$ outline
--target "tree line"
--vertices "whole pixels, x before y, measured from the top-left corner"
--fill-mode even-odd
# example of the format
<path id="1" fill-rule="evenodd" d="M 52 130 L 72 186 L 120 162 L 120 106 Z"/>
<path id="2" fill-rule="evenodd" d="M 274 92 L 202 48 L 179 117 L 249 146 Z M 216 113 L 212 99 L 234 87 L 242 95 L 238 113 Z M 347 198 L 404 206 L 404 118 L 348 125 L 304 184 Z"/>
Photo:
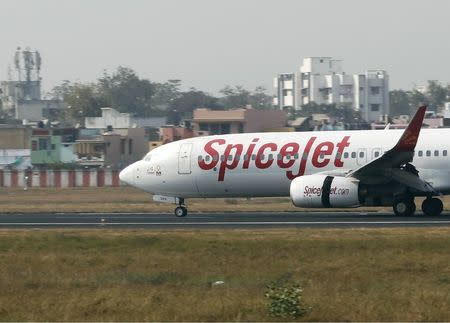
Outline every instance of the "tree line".
<path id="1" fill-rule="evenodd" d="M 170 123 L 178 123 L 184 115 L 191 113 L 195 109 L 201 107 L 212 109 L 227 109 L 241 107 L 249 105 L 257 109 L 272 109 L 272 97 L 266 93 L 266 89 L 258 86 L 254 91 L 250 91 L 241 86 L 227 86 L 220 90 L 221 98 L 195 88 L 191 88 L 185 92 L 181 90 L 181 80 L 169 80 L 163 83 L 158 83 L 139 77 L 135 71 L 126 67 L 118 67 L 116 71 L 110 73 L 106 72 L 93 83 L 73 83 L 69 81 L 64 81 L 59 85 L 53 88 L 49 95 L 54 99 L 63 100 L 66 105 L 66 110 L 57 118 L 65 124 L 83 123 L 85 116 L 101 116 L 101 107 L 112 107 L 120 112 L 129 113 L 137 117 L 166 116 Z"/>
<path id="2" fill-rule="evenodd" d="M 163 116 L 167 117 L 169 123 L 178 124 L 184 117 L 188 117 L 194 109 L 201 107 L 217 110 L 244 107 L 249 105 L 257 109 L 273 109 L 272 98 L 264 87 L 257 87 L 253 90 L 248 90 L 241 86 L 226 86 L 219 91 L 219 96 L 212 95 L 204 91 L 193 88 L 182 91 L 182 80 L 174 79 L 159 83 L 140 77 L 133 69 L 121 66 L 111 73 L 105 71 L 95 82 L 85 83 L 64 81 L 49 92 L 50 98 L 64 101 L 66 108 L 60 113 L 53 115 L 51 121 L 60 121 L 62 125 L 70 126 L 78 123 L 82 125 L 86 116 L 101 116 L 101 107 L 111 107 L 121 112 L 128 113 L 138 117 Z M 420 105 L 427 104 L 430 110 L 440 112 L 445 102 L 450 102 L 450 85 L 444 86 L 436 81 L 429 81 L 424 91 L 412 90 L 390 90 L 390 115 L 413 114 Z M 309 116 L 314 113 L 324 113 L 348 123 L 358 123 L 363 122 L 359 112 L 355 111 L 352 106 L 339 104 L 317 104 L 313 102 L 303 106 L 300 111 L 291 110 L 287 111 L 291 119 L 300 116 Z M 4 111 L 0 109 L 0 122 L 12 122 L 11 116 Z"/>
<path id="3" fill-rule="evenodd" d="M 446 102 L 450 102 L 450 85 L 444 86 L 436 81 L 429 81 L 423 92 L 416 89 L 408 91 L 402 90 L 394 90 L 390 91 L 390 107 L 391 115 L 400 115 L 404 114 L 409 115 L 413 114 L 419 106 L 427 105 L 429 110 L 437 112 L 441 112 Z"/>

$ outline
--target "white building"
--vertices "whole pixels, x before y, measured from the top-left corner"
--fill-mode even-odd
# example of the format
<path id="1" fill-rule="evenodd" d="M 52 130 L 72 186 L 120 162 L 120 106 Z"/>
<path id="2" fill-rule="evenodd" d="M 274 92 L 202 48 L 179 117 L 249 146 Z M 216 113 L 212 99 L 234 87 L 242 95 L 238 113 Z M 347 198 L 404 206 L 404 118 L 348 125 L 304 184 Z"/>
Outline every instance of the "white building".
<path id="1" fill-rule="evenodd" d="M 134 117 L 129 113 L 121 113 L 114 109 L 109 107 L 104 107 L 106 108 L 101 108 L 102 112 L 102 117 L 85 117 L 85 127 L 88 128 L 103 129 L 107 129 L 109 125 L 114 129 L 121 129 L 134 128 L 149 127 L 158 128 L 166 124 L 166 117 L 142 118 L 138 118 Z"/>
<path id="2" fill-rule="evenodd" d="M 362 74 L 346 74 L 342 68 L 342 61 L 333 59 L 330 57 L 310 57 L 304 59 L 299 72 L 279 74 L 274 80 L 274 85 L 276 92 L 276 96 L 273 104 L 281 109 L 288 108 L 293 108 L 299 111 L 303 105 L 313 102 L 320 104 L 340 104 L 361 112 L 361 116 L 367 121 L 378 121 L 389 114 L 389 81 L 387 73 L 382 70 L 369 70 Z"/>
<path id="3" fill-rule="evenodd" d="M 278 75 L 278 77 L 274 78 L 274 87 L 276 90 L 276 95 L 274 98 L 274 105 L 282 109 L 286 107 L 294 107 L 297 109 L 298 106 L 301 106 L 301 103 L 296 101 L 300 98 L 299 93 L 294 93 L 301 87 L 297 84 L 298 82 L 298 73 L 284 73 Z"/>

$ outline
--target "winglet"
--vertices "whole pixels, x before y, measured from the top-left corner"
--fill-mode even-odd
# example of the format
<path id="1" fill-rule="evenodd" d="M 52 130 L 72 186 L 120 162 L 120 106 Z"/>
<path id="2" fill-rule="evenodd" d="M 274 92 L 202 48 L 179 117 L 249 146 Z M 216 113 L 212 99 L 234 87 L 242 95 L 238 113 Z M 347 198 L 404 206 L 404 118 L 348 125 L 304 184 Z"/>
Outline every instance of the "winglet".
<path id="1" fill-rule="evenodd" d="M 395 146 L 392 151 L 402 152 L 413 151 L 415 148 L 423 121 L 427 107 L 422 105 L 415 114 L 411 121 L 407 127 L 399 140 Z"/>

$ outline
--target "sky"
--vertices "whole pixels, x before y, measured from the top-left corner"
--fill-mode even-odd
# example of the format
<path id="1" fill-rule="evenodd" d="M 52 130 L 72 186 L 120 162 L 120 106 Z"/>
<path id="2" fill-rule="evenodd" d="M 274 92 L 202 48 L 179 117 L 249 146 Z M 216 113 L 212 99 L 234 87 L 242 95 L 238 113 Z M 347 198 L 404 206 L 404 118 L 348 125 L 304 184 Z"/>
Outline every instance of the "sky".
<path id="1" fill-rule="evenodd" d="M 241 85 L 249 89 L 264 85 L 272 94 L 273 78 L 277 73 L 297 71 L 303 58 L 313 56 L 329 56 L 342 60 L 345 73 L 362 73 L 368 69 L 379 68 L 388 70 L 391 89 L 410 89 L 429 80 L 450 81 L 450 1 L 394 0 L 315 0 L 220 0 L 126 0 L 0 0 L 0 80 L 7 80 L 8 65 L 13 65 L 13 57 L 17 46 L 34 48 L 41 52 L 43 85 L 47 91 L 64 80 L 80 82 L 93 82 L 106 70 L 112 73 L 119 65 L 133 68 L 139 76 L 155 82 L 163 82 L 169 79 L 181 79 L 185 89 L 192 87 L 214 94 L 227 85 Z"/>

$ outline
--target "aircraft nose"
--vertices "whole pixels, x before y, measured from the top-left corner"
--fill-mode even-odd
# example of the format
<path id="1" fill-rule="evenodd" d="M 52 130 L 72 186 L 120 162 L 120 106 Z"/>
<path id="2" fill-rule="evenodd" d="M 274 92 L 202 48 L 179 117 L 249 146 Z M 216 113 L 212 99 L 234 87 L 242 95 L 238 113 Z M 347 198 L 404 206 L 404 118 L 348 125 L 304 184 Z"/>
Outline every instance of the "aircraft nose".
<path id="1" fill-rule="evenodd" d="M 133 176 L 132 165 L 130 165 L 125 168 L 119 173 L 119 179 L 123 182 L 129 184 L 131 184 Z"/>

